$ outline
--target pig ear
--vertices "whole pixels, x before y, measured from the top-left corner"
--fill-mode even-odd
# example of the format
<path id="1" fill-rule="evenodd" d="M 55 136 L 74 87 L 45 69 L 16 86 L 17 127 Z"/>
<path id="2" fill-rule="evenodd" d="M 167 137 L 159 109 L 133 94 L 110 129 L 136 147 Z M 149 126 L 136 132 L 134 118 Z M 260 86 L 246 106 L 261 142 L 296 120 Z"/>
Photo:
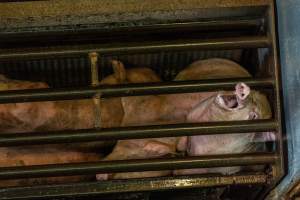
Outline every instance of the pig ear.
<path id="1" fill-rule="evenodd" d="M 123 63 L 117 60 L 113 60 L 111 61 L 114 73 L 115 78 L 117 79 L 119 83 L 124 83 L 126 80 L 126 71 Z"/>
<path id="2" fill-rule="evenodd" d="M 238 98 L 238 99 L 243 100 L 244 100 L 249 96 L 250 92 L 250 87 L 248 86 L 244 83 L 238 83 L 235 87 L 235 93 Z"/>

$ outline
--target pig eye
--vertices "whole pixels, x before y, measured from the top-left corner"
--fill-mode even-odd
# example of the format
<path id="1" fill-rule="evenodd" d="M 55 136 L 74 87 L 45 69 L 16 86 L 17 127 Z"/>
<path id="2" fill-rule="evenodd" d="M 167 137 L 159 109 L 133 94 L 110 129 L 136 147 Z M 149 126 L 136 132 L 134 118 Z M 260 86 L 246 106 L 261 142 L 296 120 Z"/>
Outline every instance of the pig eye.
<path id="1" fill-rule="evenodd" d="M 258 118 L 258 114 L 255 112 L 250 112 L 249 115 L 248 119 L 251 120 L 259 119 Z"/>

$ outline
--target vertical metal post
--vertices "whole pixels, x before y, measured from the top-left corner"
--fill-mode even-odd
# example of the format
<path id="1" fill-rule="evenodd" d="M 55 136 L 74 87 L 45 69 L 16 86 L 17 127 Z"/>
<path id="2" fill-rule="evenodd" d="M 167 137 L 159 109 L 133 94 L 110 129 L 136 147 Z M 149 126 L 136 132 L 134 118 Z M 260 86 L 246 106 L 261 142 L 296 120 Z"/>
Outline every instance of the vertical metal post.
<path id="1" fill-rule="evenodd" d="M 94 86 L 98 86 L 99 84 L 99 79 L 98 62 L 98 58 L 99 56 L 97 52 L 90 52 L 89 55 L 91 71 L 91 85 Z M 93 97 L 94 107 L 95 105 L 94 114 L 94 120 L 95 120 L 94 124 L 95 128 L 101 128 L 101 107 L 100 109 L 101 101 L 101 95 L 102 94 L 98 93 Z"/>
<path id="2" fill-rule="evenodd" d="M 284 154 L 284 140 L 282 118 L 281 95 L 280 90 L 281 92 L 281 81 L 280 72 L 281 72 L 278 59 L 277 45 L 276 30 L 275 7 L 275 3 L 273 0 L 269 7 L 267 15 L 268 21 L 267 33 L 272 45 L 270 49 L 270 65 L 274 67 L 274 72 L 273 76 L 275 80 L 275 88 L 274 95 L 275 93 L 274 110 L 274 117 L 278 124 L 278 131 L 275 146 L 276 144 L 276 153 L 278 158 L 276 162 L 272 167 L 272 172 L 273 180 L 266 189 L 261 196 L 261 199 L 265 199 L 267 194 L 272 190 L 281 179 L 284 175 L 285 171 L 284 158 L 283 160 Z"/>

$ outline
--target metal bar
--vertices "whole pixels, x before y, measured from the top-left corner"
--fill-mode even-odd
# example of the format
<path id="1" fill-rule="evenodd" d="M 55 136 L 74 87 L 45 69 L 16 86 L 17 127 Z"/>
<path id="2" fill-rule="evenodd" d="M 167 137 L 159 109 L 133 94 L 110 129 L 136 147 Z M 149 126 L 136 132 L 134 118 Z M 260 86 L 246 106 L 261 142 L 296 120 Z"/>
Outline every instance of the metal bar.
<path id="1" fill-rule="evenodd" d="M 276 8 L 275 7 L 275 1 L 271 2 L 267 15 L 268 19 L 268 35 L 272 44 L 272 51 L 270 51 L 270 63 L 274 68 L 273 73 L 275 82 L 274 87 L 275 98 L 274 99 L 274 106 L 275 110 L 274 114 L 279 123 L 279 131 L 278 140 L 276 140 L 276 151 L 278 155 L 279 159 L 277 161 L 276 165 L 273 169 L 273 174 L 276 178 L 276 182 L 279 182 L 286 172 L 285 171 L 286 166 L 285 165 L 285 160 L 284 158 L 286 154 L 285 150 L 286 142 L 284 133 L 283 128 L 283 123 L 282 121 L 284 118 L 282 106 L 282 95 L 281 90 L 282 92 L 281 79 L 281 70 L 279 60 L 278 61 L 279 56 L 277 46 L 276 25 L 277 23 L 275 13 Z M 274 187 L 276 184 L 274 182 Z"/>
<path id="2" fill-rule="evenodd" d="M 107 161 L 88 163 L 72 163 L 62 164 L 40 165 L 31 166 L 11 167 L 4 167 L 0 168 L 0 180 L 7 179 L 32 178 L 38 177 L 61 176 L 67 176 L 91 174 L 102 173 L 122 172 L 145 171 L 153 171 L 179 169 L 200 168 L 220 167 L 233 166 L 256 165 L 272 164 L 278 159 L 273 153 L 257 153 L 255 154 L 235 154 L 219 155 L 203 156 L 179 158 L 150 159 L 140 160 L 129 160 L 111 161 Z"/>
<path id="3" fill-rule="evenodd" d="M 217 176 L 213 177 L 201 176 L 190 176 L 158 178 L 139 179 L 131 180 L 119 180 L 95 182 L 55 185 L 50 185 L 29 187 L 7 188 L 0 190 L 0 200 L 30 200 L 43 199 L 66 198 L 70 197 L 74 198 L 79 197 L 90 197 L 93 195 L 110 194 L 130 192 L 160 191 L 179 189 L 184 189 L 204 187 L 211 187 L 231 185 L 267 184 L 268 180 L 268 176 L 264 174 L 246 175 L 224 176 Z"/>
<path id="4" fill-rule="evenodd" d="M 0 134 L 0 147 L 22 145 L 34 145 L 45 144 L 64 143 L 83 142 L 107 140 L 115 140 L 136 139 L 149 138 L 172 137 L 184 136 L 217 134 L 236 133 L 242 133 L 259 132 L 272 131 L 276 132 L 278 126 L 276 121 L 272 120 L 256 120 L 254 121 L 241 121 L 219 122 L 213 122 L 189 124 L 159 125 L 132 127 L 109 128 L 101 129 L 71 130 L 46 132 L 26 133 L 14 133 Z"/>
<path id="5" fill-rule="evenodd" d="M 129 53 L 134 53 L 151 52 L 160 51 L 202 49 L 230 49 L 253 48 L 265 48 L 270 46 L 270 42 L 268 37 L 264 36 L 250 36 L 246 37 L 223 38 L 207 39 L 201 39 L 179 40 L 161 41 L 141 42 L 137 43 L 137 42 L 111 44 L 89 45 L 80 45 L 64 47 L 59 46 L 57 47 L 53 47 L 29 49 L 14 49 L 10 50 L 6 49 L 0 51 L 0 60 L 5 59 L 30 58 L 45 58 L 63 56 L 72 56 L 85 55 L 91 52 L 96 52 L 102 55 L 120 54 Z"/>
<path id="6" fill-rule="evenodd" d="M 284 116 L 282 112 L 282 98 L 281 73 L 281 69 L 279 59 L 278 61 L 279 56 L 277 47 L 277 43 L 276 24 L 277 24 L 276 17 L 276 8 L 275 1 L 272 1 L 268 10 L 266 14 L 267 22 L 268 20 L 267 27 L 267 33 L 269 37 L 272 44 L 269 57 L 269 64 L 273 67 L 272 74 L 274 77 L 275 82 L 274 83 L 274 93 L 275 95 L 273 103 L 274 111 L 274 115 L 278 122 L 278 134 L 275 147 L 276 147 L 276 152 L 278 159 L 272 167 L 273 179 L 272 183 L 263 191 L 258 200 L 266 199 L 266 195 L 270 193 L 272 189 L 276 187 L 277 185 L 282 179 L 286 173 L 286 166 L 287 168 L 285 156 L 287 155 L 285 151 L 286 151 L 286 140 L 285 131 L 283 131 L 284 126 L 283 119 L 284 121 Z"/>
<path id="7" fill-rule="evenodd" d="M 124 33 L 124 31 L 130 32 L 141 33 L 148 33 L 168 31 L 189 30 L 195 30 L 199 31 L 203 30 L 207 31 L 208 30 L 247 30 L 251 29 L 252 30 L 261 26 L 263 18 L 260 16 L 252 16 L 250 17 L 245 17 L 237 18 L 235 17 L 223 19 L 202 21 L 173 22 L 163 23 L 159 22 L 145 23 L 140 24 L 138 23 L 129 23 L 125 24 L 122 22 L 118 23 L 106 24 L 101 23 L 93 24 L 89 26 L 80 26 L 76 27 L 76 33 L 86 34 L 91 32 L 95 34 L 108 33 L 112 34 L 116 33 Z M 69 25 L 64 25 L 54 26 L 50 28 L 40 27 L 37 32 L 33 32 L 31 27 L 24 27 L 12 28 L 9 30 L 5 29 L 1 30 L 0 35 L 0 39 L 18 39 L 25 36 L 40 36 L 52 34 L 59 35 L 74 34 L 74 25 L 67 24 Z"/>
<path id="8" fill-rule="evenodd" d="M 166 94 L 177 93 L 199 92 L 208 91 L 212 91 L 234 89 L 234 86 L 238 83 L 243 82 L 252 87 L 257 87 L 261 88 L 268 87 L 272 87 L 274 83 L 272 79 L 261 79 L 243 78 L 238 79 L 207 80 L 189 81 L 176 82 L 162 83 L 144 83 L 138 84 L 116 85 L 103 85 L 95 87 L 76 88 L 60 89 L 36 89 L 20 90 L 4 91 L 0 92 L 0 103 L 16 103 L 21 102 L 44 101 L 52 101 L 59 100 L 76 99 L 91 98 L 96 94 L 101 93 L 101 97 L 133 96 L 144 95 Z"/>

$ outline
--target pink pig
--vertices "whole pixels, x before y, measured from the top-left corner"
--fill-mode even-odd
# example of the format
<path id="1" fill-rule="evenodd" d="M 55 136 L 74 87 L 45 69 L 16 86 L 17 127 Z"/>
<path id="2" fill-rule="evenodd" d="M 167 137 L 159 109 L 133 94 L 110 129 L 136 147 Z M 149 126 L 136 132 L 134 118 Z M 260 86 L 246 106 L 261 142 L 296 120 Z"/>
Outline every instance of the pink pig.
<path id="1" fill-rule="evenodd" d="M 217 121 L 245 120 L 260 119 L 267 119 L 271 117 L 271 109 L 266 97 L 262 94 L 256 91 L 252 91 L 244 82 L 236 85 L 235 91 L 229 92 L 210 92 L 164 95 L 157 95 L 138 97 L 123 97 L 121 100 L 124 111 L 124 116 L 122 120 L 122 126 L 134 126 L 156 124 Z M 251 133 L 247 134 L 230 134 L 214 136 L 203 136 L 181 137 L 178 142 L 178 138 L 161 138 L 118 141 L 112 153 L 107 156 L 104 160 L 116 160 L 139 159 L 157 158 L 171 154 L 176 154 L 176 149 L 179 151 L 186 151 L 189 156 L 219 154 L 249 151 L 249 147 L 256 146 L 251 142 L 256 138 L 256 134 Z M 231 61 L 223 59 L 207 59 L 209 60 L 197 61 L 178 74 L 175 80 L 194 80 L 216 78 L 235 78 L 250 77 L 250 74 L 239 65 Z M 105 174 L 101 174 L 97 175 L 97 180 L 135 178 L 161 176 L 170 174 L 170 170 L 160 172 L 148 172 Z M 209 171 L 196 169 L 198 170 L 182 170 L 174 171 L 174 174 L 179 174 L 204 173 Z M 225 174 L 233 172 L 222 168 L 221 172 Z M 263 135 L 261 141 L 269 140 Z"/>
<path id="2" fill-rule="evenodd" d="M 271 109 L 266 96 L 259 92 L 252 90 L 244 83 L 236 84 L 235 91 L 231 92 L 222 92 L 206 93 L 206 98 L 205 98 L 191 109 L 186 116 L 186 122 L 190 123 L 199 122 L 222 121 L 252 120 L 257 119 L 268 119 L 272 117 Z M 177 149 L 181 151 L 187 151 L 187 156 L 211 155 L 250 152 L 252 152 L 262 147 L 257 142 L 275 141 L 275 137 L 273 133 L 247 133 L 245 134 L 236 134 L 214 135 L 198 136 L 182 137 L 177 145 Z M 250 74 L 237 64 L 231 61 L 223 59 L 207 59 L 209 60 L 198 61 L 192 64 L 187 68 L 178 74 L 175 80 L 194 80 L 203 76 L 207 79 L 212 78 L 233 78 L 250 77 Z M 181 170 L 175 170 L 174 175 L 185 174 L 214 173 L 232 174 L 241 170 L 240 167 L 226 167 L 222 168 L 193 169 Z M 192 96 L 197 94 L 189 94 Z"/>

